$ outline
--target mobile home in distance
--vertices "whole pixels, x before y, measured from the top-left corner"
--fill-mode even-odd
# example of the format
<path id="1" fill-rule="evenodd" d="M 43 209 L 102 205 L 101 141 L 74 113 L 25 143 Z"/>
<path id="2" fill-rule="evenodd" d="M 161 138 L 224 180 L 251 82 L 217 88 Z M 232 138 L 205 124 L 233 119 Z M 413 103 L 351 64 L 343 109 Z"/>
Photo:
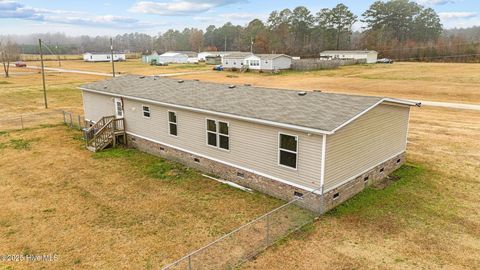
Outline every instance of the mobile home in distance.
<path id="1" fill-rule="evenodd" d="M 300 206 L 323 213 L 363 190 L 365 186 L 381 180 L 405 162 L 405 157 L 410 107 L 418 104 L 413 102 L 389 98 L 262 88 L 243 85 L 234 86 L 196 81 L 129 75 L 82 85 L 85 118 L 96 123 L 86 133 L 94 132 L 92 139 L 87 139 L 87 147 L 94 152 L 108 146 L 119 132 L 128 145 L 152 154 L 179 161 L 187 165 L 281 199 L 288 200 L 298 197 Z"/>
<path id="2" fill-rule="evenodd" d="M 352 51 L 325 51 L 321 52 L 320 57 L 321 58 L 329 60 L 332 59 L 347 60 L 351 59 L 360 60 L 365 60 L 367 64 L 375 63 L 377 62 L 378 54 L 378 52 L 371 50 L 354 50 Z"/>
<path id="3" fill-rule="evenodd" d="M 86 62 L 110 62 L 111 60 L 112 54 L 110 53 L 84 53 L 83 56 L 83 60 Z M 118 61 L 126 61 L 126 57 L 124 53 L 113 53 L 113 61 L 117 62 Z"/>
<path id="4" fill-rule="evenodd" d="M 157 56 L 156 58 L 158 63 L 198 63 L 198 54 L 194 52 L 188 51 L 170 51 Z"/>
<path id="5" fill-rule="evenodd" d="M 235 53 L 229 54 L 224 56 L 222 60 L 222 64 L 224 68 L 231 69 L 237 68 L 238 69 L 247 68 L 253 70 L 269 71 L 289 69 L 291 68 L 292 61 L 292 57 L 284 54 L 259 54 L 247 53 L 244 52 L 240 53 Z"/>

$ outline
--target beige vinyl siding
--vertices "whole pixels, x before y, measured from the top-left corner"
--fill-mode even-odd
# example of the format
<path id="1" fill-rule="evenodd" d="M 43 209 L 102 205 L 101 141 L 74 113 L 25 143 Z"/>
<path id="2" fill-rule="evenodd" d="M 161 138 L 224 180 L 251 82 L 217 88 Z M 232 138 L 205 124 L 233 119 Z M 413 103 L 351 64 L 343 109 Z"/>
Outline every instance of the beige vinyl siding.
<path id="1" fill-rule="evenodd" d="M 110 116 L 115 114 L 114 104 L 113 97 L 104 95 L 101 95 L 85 91 L 83 91 L 83 99 L 85 119 L 90 120 L 96 122 L 104 116 Z"/>
<path id="2" fill-rule="evenodd" d="M 357 119 L 336 132 L 335 134 L 327 136 L 326 145 L 325 182 L 324 190 L 326 191 L 356 176 L 390 158 L 402 152 L 406 149 L 406 135 L 408 127 L 409 112 L 410 108 L 406 106 L 380 104 Z"/>
<path id="3" fill-rule="evenodd" d="M 322 137 L 315 135 L 309 136 L 305 133 L 292 131 L 243 121 L 183 110 L 167 108 L 150 103 L 151 118 L 147 119 L 142 117 L 142 106 L 146 103 L 124 99 L 125 117 L 125 124 L 128 132 L 138 135 L 163 143 L 242 167 L 311 188 L 318 188 L 320 184 L 322 143 Z M 297 170 L 278 166 L 278 136 L 279 132 L 298 136 L 299 140 Z M 229 123 L 230 150 L 228 151 L 208 146 L 206 142 L 206 118 L 222 121 Z M 175 111 L 177 115 L 178 129 L 178 138 L 168 134 L 168 110 Z"/>

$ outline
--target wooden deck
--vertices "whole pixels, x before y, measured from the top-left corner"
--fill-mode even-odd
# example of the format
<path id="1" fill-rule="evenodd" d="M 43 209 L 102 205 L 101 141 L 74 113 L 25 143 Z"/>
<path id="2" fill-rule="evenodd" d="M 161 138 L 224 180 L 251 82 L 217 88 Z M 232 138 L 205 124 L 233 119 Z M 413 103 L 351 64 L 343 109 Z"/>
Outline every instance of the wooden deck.
<path id="1" fill-rule="evenodd" d="M 86 147 L 89 151 L 96 152 L 102 150 L 109 146 L 116 146 L 120 137 L 125 144 L 126 142 L 126 134 L 124 120 L 123 118 L 115 118 L 115 116 L 104 116 L 92 126 L 85 131 Z"/>

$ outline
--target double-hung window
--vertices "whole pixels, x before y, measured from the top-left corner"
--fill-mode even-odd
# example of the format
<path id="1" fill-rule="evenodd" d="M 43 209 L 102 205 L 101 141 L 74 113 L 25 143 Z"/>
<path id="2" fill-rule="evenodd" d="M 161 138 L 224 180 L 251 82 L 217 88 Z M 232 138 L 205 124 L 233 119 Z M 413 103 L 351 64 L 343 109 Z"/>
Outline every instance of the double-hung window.
<path id="1" fill-rule="evenodd" d="M 226 122 L 219 121 L 211 119 L 207 119 L 207 144 L 211 146 L 221 148 L 219 149 L 229 150 L 229 124 Z"/>
<path id="2" fill-rule="evenodd" d="M 175 136 L 179 135 L 178 134 L 177 123 L 177 117 L 176 112 L 170 111 L 168 113 L 169 130 L 169 134 Z"/>
<path id="3" fill-rule="evenodd" d="M 295 169 L 297 168 L 298 146 L 298 137 L 296 136 L 289 135 L 280 133 L 279 136 L 279 164 L 283 166 L 289 167 Z"/>
<path id="4" fill-rule="evenodd" d="M 150 118 L 151 114 L 150 111 L 150 107 L 145 105 L 143 105 L 142 108 L 143 117 L 146 118 Z"/>

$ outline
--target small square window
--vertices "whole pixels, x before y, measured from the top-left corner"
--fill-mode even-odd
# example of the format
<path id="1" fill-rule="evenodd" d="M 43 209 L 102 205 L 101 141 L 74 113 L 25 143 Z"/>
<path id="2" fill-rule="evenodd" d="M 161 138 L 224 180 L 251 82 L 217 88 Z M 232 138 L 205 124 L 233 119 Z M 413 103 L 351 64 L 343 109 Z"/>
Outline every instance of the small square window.
<path id="1" fill-rule="evenodd" d="M 150 118 L 151 115 L 150 111 L 150 107 L 148 106 L 143 105 L 142 107 L 143 117 L 148 118 Z"/>

